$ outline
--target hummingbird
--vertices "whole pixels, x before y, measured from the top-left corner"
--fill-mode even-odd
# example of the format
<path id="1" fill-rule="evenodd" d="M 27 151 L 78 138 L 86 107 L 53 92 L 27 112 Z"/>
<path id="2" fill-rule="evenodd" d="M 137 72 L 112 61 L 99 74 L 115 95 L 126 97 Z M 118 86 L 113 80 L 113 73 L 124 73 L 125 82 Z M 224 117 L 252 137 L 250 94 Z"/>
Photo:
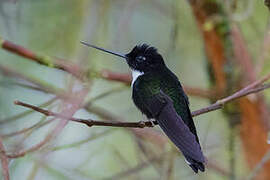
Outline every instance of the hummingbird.
<path id="1" fill-rule="evenodd" d="M 132 98 L 135 105 L 150 121 L 154 119 L 167 136 L 183 154 L 187 163 L 196 174 L 199 170 L 203 172 L 205 171 L 205 158 L 202 152 L 197 133 L 189 107 L 189 100 L 183 89 L 181 84 L 177 77 L 166 65 L 162 57 L 156 48 L 146 44 L 140 44 L 135 46 L 129 53 L 125 54 L 115 52 L 81 41 L 82 44 L 117 56 L 122 58 L 125 60 L 132 72 L 132 81 L 131 85 L 132 89 Z"/>

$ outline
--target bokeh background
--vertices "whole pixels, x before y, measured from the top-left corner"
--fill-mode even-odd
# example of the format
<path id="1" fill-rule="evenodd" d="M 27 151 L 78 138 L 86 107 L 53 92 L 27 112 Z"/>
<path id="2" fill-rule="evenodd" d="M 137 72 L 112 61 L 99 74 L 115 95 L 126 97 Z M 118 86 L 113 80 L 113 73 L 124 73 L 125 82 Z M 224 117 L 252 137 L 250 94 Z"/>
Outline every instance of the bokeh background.
<path id="1" fill-rule="evenodd" d="M 19 157 L 9 159 L 10 179 L 45 179 L 76 179 L 80 180 L 89 179 L 97 180 L 104 179 L 224 179 L 270 179 L 270 163 L 261 163 L 269 148 L 267 144 L 269 100 L 269 92 L 252 95 L 225 106 L 223 110 L 214 111 L 194 118 L 203 151 L 208 160 L 206 172 L 194 174 L 172 143 L 164 136 L 159 127 L 140 129 L 88 126 L 79 123 L 71 122 L 61 124 L 61 120 L 48 117 L 19 106 L 15 106 L 13 102 L 19 100 L 57 112 L 80 118 L 102 120 L 141 121 L 143 116 L 132 103 L 130 86 L 120 81 L 111 80 L 107 76 L 111 74 L 126 78 L 130 72 L 127 65 L 117 57 L 91 49 L 80 44 L 80 39 L 99 46 L 119 52 L 127 53 L 138 43 L 147 43 L 156 47 L 163 56 L 167 65 L 179 78 L 189 96 L 191 110 L 197 110 L 233 93 L 270 72 L 269 53 L 270 48 L 269 23 L 269 11 L 263 1 L 247 0 L 208 0 L 198 1 L 150 0 L 146 1 L 138 0 L 45 0 L 0 0 L 0 37 L 51 59 L 61 59 L 65 62 L 75 64 L 88 73 L 82 82 L 68 73 L 52 67 L 44 66 L 0 48 L 0 135 L 7 153 L 18 153 L 29 149 L 44 141 L 40 147 Z M 88 103 L 84 108 L 79 106 Z"/>

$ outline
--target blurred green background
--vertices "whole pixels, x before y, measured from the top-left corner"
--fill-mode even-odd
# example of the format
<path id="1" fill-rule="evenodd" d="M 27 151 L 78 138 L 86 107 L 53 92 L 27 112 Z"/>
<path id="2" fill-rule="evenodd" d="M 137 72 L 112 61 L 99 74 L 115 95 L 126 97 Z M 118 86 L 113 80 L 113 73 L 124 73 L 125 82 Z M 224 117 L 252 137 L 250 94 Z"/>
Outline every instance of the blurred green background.
<path id="1" fill-rule="evenodd" d="M 187 1 L 159 0 L 142 1 L 138 0 L 64 0 L 0 0 L 0 37 L 42 54 L 67 60 L 97 72 L 106 69 L 116 72 L 125 73 L 129 72 L 127 65 L 116 57 L 90 49 L 80 44 L 80 39 L 105 48 L 124 53 L 129 52 L 137 43 L 147 43 L 156 47 L 163 56 L 168 66 L 179 78 L 182 83 L 187 86 L 205 89 L 211 87 L 207 71 L 207 65 L 202 38 L 196 23 L 190 6 Z M 185 162 L 182 156 L 169 141 L 162 148 L 149 140 L 141 140 L 130 131 L 124 128 L 94 127 L 89 128 L 77 123 L 69 122 L 62 132 L 39 150 L 20 158 L 10 160 L 9 164 L 11 179 L 98 179 L 227 179 L 229 177 L 209 167 L 205 173 L 194 174 Z M 93 108 L 105 110 L 126 121 L 138 121 L 142 119 L 142 115 L 133 104 L 131 97 L 131 88 L 119 82 L 114 82 L 92 77 L 88 84 L 90 89 L 84 102 L 92 101 Z M 220 111 L 216 111 L 194 118 L 204 153 L 209 161 L 213 161 L 224 169 L 229 170 L 228 126 L 225 118 Z M 71 88 L 79 88 L 78 81 L 66 73 L 56 69 L 43 66 L 0 49 L 0 64 L 13 70 L 22 75 L 38 82 L 45 86 L 67 90 Z M 268 10 L 261 1 L 251 1 L 239 0 L 236 14 L 236 21 L 240 26 L 250 52 L 255 59 L 260 55 L 263 39 L 268 27 L 269 16 Z M 22 87 L 16 83 L 28 83 L 24 80 L 0 74 L 0 120 L 4 120 L 27 110 L 13 104 L 14 100 L 19 100 L 35 105 L 39 105 L 52 99 L 53 95 Z M 17 149 L 26 149 L 40 142 L 56 125 L 58 121 L 54 121 L 39 128 L 35 128 L 16 136 L 2 138 L 7 150 L 11 152 Z M 24 129 L 51 119 L 37 113 L 32 113 L 26 116 L 17 118 L 11 122 L 0 123 L 0 134 L 6 134 Z M 236 137 L 235 149 L 236 153 L 236 175 L 238 179 L 246 176 L 250 172 L 246 165 L 241 148 L 241 141 Z M 190 96 L 190 109 L 195 110 L 204 107 L 210 103 L 207 99 Z M 80 109 L 76 112 L 75 117 L 101 119 L 100 115 Z M 58 113 L 62 107 L 60 99 L 46 107 Z M 266 61 L 263 72 L 268 72 L 270 63 Z M 99 98 L 95 98 L 107 92 L 112 92 Z M 161 158 L 157 160 L 152 158 L 151 154 Z M 155 131 L 160 132 L 159 127 L 154 127 Z M 237 14 L 243 19 L 237 20 Z M 147 153 L 142 151 L 146 148 Z"/>

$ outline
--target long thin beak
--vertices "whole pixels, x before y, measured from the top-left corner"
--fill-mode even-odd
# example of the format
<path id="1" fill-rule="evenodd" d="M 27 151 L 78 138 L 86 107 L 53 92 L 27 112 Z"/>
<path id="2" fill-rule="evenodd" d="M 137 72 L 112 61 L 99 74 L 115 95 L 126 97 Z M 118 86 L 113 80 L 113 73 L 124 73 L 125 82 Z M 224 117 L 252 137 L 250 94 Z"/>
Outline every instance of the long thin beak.
<path id="1" fill-rule="evenodd" d="M 82 41 L 80 41 L 82 44 L 96 49 L 109 53 L 123 58 L 126 59 L 127 57 L 123 54 L 119 53 L 104 49 L 105 48 L 98 47 L 94 45 L 92 45 Z"/>

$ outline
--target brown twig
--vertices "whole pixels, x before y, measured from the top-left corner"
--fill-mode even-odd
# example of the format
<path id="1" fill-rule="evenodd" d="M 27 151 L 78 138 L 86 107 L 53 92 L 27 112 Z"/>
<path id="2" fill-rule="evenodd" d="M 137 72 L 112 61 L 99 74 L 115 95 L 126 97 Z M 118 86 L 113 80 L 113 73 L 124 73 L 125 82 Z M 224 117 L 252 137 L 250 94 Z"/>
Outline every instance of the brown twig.
<path id="1" fill-rule="evenodd" d="M 2 170 L 2 174 L 4 178 L 4 180 L 7 180 L 11 179 L 9 177 L 9 171 L 8 162 L 8 158 L 5 153 L 5 149 L 3 144 L 2 141 L 1 136 L 0 139 L 0 155 Z"/>
<path id="2" fill-rule="evenodd" d="M 62 70 L 69 73 L 75 77 L 81 80 L 83 80 L 85 75 L 88 73 L 85 71 L 77 65 L 73 63 L 68 62 L 68 61 L 50 57 L 50 56 L 41 55 L 21 46 L 9 41 L 5 40 L 2 39 L 1 43 L 0 44 L 2 49 L 6 50 L 10 52 L 18 55 L 38 63 L 45 66 L 54 68 Z M 99 73 L 97 73 L 99 77 L 103 78 L 104 79 L 112 81 L 121 82 L 127 85 L 130 85 L 132 78 L 130 73 L 121 73 L 113 72 L 109 70 L 103 70 Z M 195 96 L 206 98 L 211 98 L 215 97 L 214 92 L 211 91 L 198 88 L 195 88 L 184 86 L 185 91 L 190 95 Z M 5 73 L 12 73 L 16 75 L 14 76 L 17 76 L 21 77 L 21 75 L 18 75 L 17 72 L 12 72 L 6 67 L 1 66 L 1 70 Z M 40 86 L 40 84 L 35 82 L 34 84 L 36 84 Z M 40 91 L 40 87 L 38 87 L 39 89 Z M 0 39 L 1 41 L 1 36 Z"/>
<path id="3" fill-rule="evenodd" d="M 61 118 L 61 119 L 53 130 L 51 130 L 43 140 L 28 149 L 12 153 L 5 155 L 9 158 L 17 158 L 22 157 L 27 154 L 31 152 L 34 152 L 38 150 L 42 147 L 52 139 L 58 135 L 64 128 L 67 124 L 68 123 L 67 119 L 63 118 Z M 72 117 L 77 110 L 78 110 L 82 103 L 88 91 L 88 88 L 85 88 L 76 93 L 78 94 L 77 99 L 72 99 L 72 101 L 66 102 L 64 103 L 65 107 L 61 113 L 66 115 L 64 116 L 67 117 Z M 70 103 L 72 103 L 72 106 L 70 106 Z"/>
<path id="4" fill-rule="evenodd" d="M 48 120 L 50 121 L 43 122 L 39 122 L 29 127 L 25 128 L 24 128 L 21 130 L 5 134 L 2 134 L 0 135 L 3 139 L 19 135 L 25 133 L 34 129 L 36 129 L 46 125 L 52 122 L 54 120 L 52 119 Z"/>
<path id="5" fill-rule="evenodd" d="M 44 93 L 48 93 L 47 91 L 42 88 L 35 85 L 25 83 L 17 82 L 12 81 L 14 82 L 7 82 L 4 81 L 0 82 L 0 84 L 4 85 L 8 85 L 4 87 L 12 86 L 16 86 L 27 89 L 27 90 L 31 90 L 38 91 Z"/>
<path id="6" fill-rule="evenodd" d="M 23 102 L 17 101 L 13 102 L 17 105 L 23 106 L 34 110 L 43 114 L 47 116 L 53 116 L 59 118 L 70 120 L 75 122 L 82 123 L 90 127 L 93 126 L 104 126 L 119 127 L 140 128 L 148 127 L 152 127 L 152 126 L 151 122 L 145 122 L 141 121 L 137 122 L 130 122 L 108 121 L 97 121 L 90 119 L 82 119 L 70 117 L 68 117 L 62 114 L 49 111 Z M 192 112 L 192 116 L 196 116 L 212 111 L 222 108 L 224 105 L 234 100 L 250 94 L 259 92 L 264 90 L 270 88 L 270 84 L 267 84 L 256 88 L 252 88 L 254 87 L 270 78 L 270 75 L 266 75 L 262 80 L 259 80 L 253 83 L 237 92 L 232 95 L 220 100 L 213 104 L 209 106 L 196 111 Z M 154 121 L 154 124 L 157 125 L 157 121 Z"/>
<path id="7" fill-rule="evenodd" d="M 34 52 L 21 46 L 7 40 L 3 40 L 0 36 L 1 43 L 0 44 L 1 48 L 12 53 L 16 54 L 20 56 L 28 59 L 38 63 L 46 66 L 51 67 L 62 70 L 71 74 L 77 78 L 80 79 L 82 79 L 82 72 L 83 72 L 80 67 L 75 64 L 59 59 L 53 58 L 49 56 L 44 55 L 37 53 Z"/>
<path id="8" fill-rule="evenodd" d="M 199 110 L 193 111 L 192 114 L 193 117 L 202 114 L 216 110 L 221 108 L 226 104 L 236 99 L 238 99 L 244 96 L 246 96 L 250 94 L 259 92 L 264 90 L 270 88 L 270 84 L 267 84 L 260 87 L 251 89 L 250 89 L 246 87 L 237 92 L 232 95 L 220 100 L 219 100 L 215 103 L 207 107 L 203 108 Z"/>
<path id="9" fill-rule="evenodd" d="M 123 73 L 113 72 L 109 70 L 104 69 L 104 70 L 101 71 L 100 74 L 99 74 L 101 78 L 111 81 L 121 82 L 127 85 L 130 85 L 132 80 L 132 77 L 130 73 Z"/>
<path id="10" fill-rule="evenodd" d="M 44 82 L 41 82 L 34 78 L 30 78 L 10 68 L 6 66 L 0 65 L 0 72 L 5 75 L 8 76 L 10 76 L 16 78 L 25 80 L 30 83 L 38 87 L 41 92 L 53 94 L 58 95 L 56 96 L 62 99 L 70 99 L 70 94 L 69 94 L 64 90 L 60 88 L 56 88 L 53 86 Z"/>
<path id="11" fill-rule="evenodd" d="M 13 116 L 3 119 L 0 122 L 0 126 L 2 126 L 6 124 L 8 124 L 15 121 L 28 115 L 34 112 L 33 110 L 29 110 L 24 112 L 23 112 Z M 46 102 L 38 106 L 39 107 L 46 107 L 48 106 L 57 100 L 57 97 L 55 97 Z"/>
<path id="12" fill-rule="evenodd" d="M 222 106 L 236 99 L 238 99 L 244 96 L 246 96 L 250 94 L 259 92 L 264 90 L 270 88 L 270 84 L 268 84 L 261 86 L 257 88 L 252 88 L 255 87 L 259 84 L 256 82 L 244 88 L 239 91 L 238 91 L 232 95 L 220 100 L 219 100 L 215 103 L 205 108 L 203 108 L 199 110 L 192 112 L 192 116 L 197 116 L 204 113 L 216 110 L 222 108 Z M 263 83 L 264 81 L 260 82 Z M 269 79 L 270 77 L 270 76 L 268 77 Z M 266 78 L 265 81 L 267 80 Z"/>
<path id="13" fill-rule="evenodd" d="M 99 74 L 100 77 L 107 80 L 112 81 L 121 82 L 127 85 L 130 85 L 132 80 L 132 77 L 130 73 L 121 73 L 115 72 L 108 70 L 102 70 Z M 187 94 L 194 96 L 205 98 L 214 98 L 216 95 L 214 91 L 204 89 L 200 88 L 197 88 L 191 87 L 184 85 L 184 90 L 185 90 Z"/>
<path id="14" fill-rule="evenodd" d="M 21 151 L 10 154 L 7 154 L 5 155 L 9 158 L 17 158 L 22 157 L 28 153 L 37 151 L 39 149 L 49 141 L 54 135 L 55 134 L 51 133 L 47 135 L 42 141 L 37 144 L 26 150 Z"/>
<path id="15" fill-rule="evenodd" d="M 214 91 L 200 88 L 189 87 L 189 86 L 184 85 L 183 87 L 185 91 L 188 95 L 197 97 L 211 99 L 215 99 L 217 96 L 215 89 Z"/>
<path id="16" fill-rule="evenodd" d="M 192 112 L 192 116 L 196 116 L 201 114 L 219 109 L 225 104 L 232 101 L 233 100 L 237 99 L 250 94 L 259 92 L 269 88 L 269 84 L 256 88 L 258 86 L 262 84 L 266 81 L 270 79 L 270 73 L 269 73 L 262 78 L 250 84 L 244 88 L 238 91 L 232 95 L 217 101 L 217 102 L 205 108 Z"/>
<path id="17" fill-rule="evenodd" d="M 53 112 L 51 111 L 45 110 L 36 106 L 35 106 L 25 103 L 18 101 L 13 102 L 17 105 L 23 106 L 31 109 L 41 113 L 47 116 L 53 116 L 57 118 L 65 119 L 76 122 L 82 123 L 90 127 L 93 126 L 103 126 L 120 127 L 124 127 L 137 128 L 152 127 L 152 126 L 151 122 L 142 122 L 144 121 L 136 122 L 127 122 L 109 121 L 97 121 L 90 119 L 82 119 L 70 117 L 68 117 L 62 114 Z"/>

